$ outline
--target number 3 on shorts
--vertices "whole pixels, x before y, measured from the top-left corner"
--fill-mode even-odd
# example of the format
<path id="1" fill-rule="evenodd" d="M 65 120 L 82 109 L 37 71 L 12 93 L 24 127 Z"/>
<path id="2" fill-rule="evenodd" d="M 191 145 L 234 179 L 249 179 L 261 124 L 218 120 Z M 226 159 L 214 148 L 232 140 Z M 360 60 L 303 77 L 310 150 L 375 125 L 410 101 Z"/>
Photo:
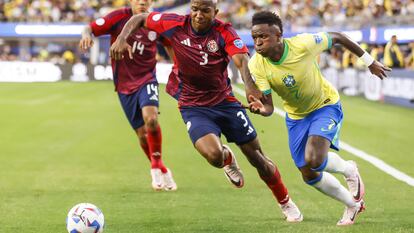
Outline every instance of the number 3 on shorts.
<path id="1" fill-rule="evenodd" d="M 248 125 L 248 121 L 246 117 L 242 111 L 238 111 L 237 114 L 237 116 L 243 120 L 244 122 L 243 127 L 247 127 Z"/>

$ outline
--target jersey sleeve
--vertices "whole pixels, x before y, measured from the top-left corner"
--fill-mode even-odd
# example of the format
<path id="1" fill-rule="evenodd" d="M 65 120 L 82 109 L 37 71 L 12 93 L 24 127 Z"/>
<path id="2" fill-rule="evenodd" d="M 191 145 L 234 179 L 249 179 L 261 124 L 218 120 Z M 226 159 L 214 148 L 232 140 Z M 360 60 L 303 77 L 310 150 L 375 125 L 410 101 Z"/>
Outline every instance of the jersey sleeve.
<path id="1" fill-rule="evenodd" d="M 165 13 L 153 12 L 148 15 L 146 22 L 146 25 L 149 30 L 152 30 L 160 34 L 162 34 L 175 27 L 184 25 L 185 20 L 185 16 L 175 14 L 171 13 Z"/>
<path id="2" fill-rule="evenodd" d="M 249 69 L 253 79 L 254 80 L 257 87 L 264 95 L 267 95 L 271 93 L 271 88 L 270 84 L 267 79 L 262 67 L 258 64 L 257 57 L 255 56 L 253 56 L 250 60 L 248 64 Z"/>
<path id="3" fill-rule="evenodd" d="M 321 33 L 311 34 L 304 34 L 298 35 L 298 40 L 305 46 L 308 51 L 314 55 L 318 55 L 324 51 L 331 48 L 332 46 L 332 39 L 330 35 L 326 32 L 319 32 Z"/>
<path id="4" fill-rule="evenodd" d="M 98 36 L 106 34 L 111 34 L 111 31 L 114 25 L 122 19 L 125 15 L 123 11 L 121 10 L 117 10 L 108 14 L 103 17 L 99 18 L 94 21 L 92 21 L 89 25 L 94 36 Z"/>
<path id="5" fill-rule="evenodd" d="M 221 32 L 222 35 L 224 39 L 225 45 L 224 49 L 230 57 L 236 54 L 248 53 L 249 51 L 247 47 L 243 41 L 240 38 L 236 32 L 232 27 L 231 25 L 227 24 Z"/>

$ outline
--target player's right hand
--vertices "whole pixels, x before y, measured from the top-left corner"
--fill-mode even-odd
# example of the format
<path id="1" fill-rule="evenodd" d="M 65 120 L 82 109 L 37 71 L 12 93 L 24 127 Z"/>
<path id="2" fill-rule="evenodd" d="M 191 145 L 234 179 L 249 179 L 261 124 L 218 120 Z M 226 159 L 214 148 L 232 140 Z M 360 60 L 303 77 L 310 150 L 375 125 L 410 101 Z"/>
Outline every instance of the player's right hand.
<path id="1" fill-rule="evenodd" d="M 262 102 L 258 99 L 252 95 L 249 95 L 248 99 L 249 101 L 249 110 L 253 113 L 257 114 L 261 114 L 265 112 L 265 108 Z"/>
<path id="2" fill-rule="evenodd" d="M 110 56 L 111 58 L 116 60 L 120 60 L 124 58 L 124 54 L 127 50 L 130 59 L 133 59 L 132 52 L 132 48 L 127 42 L 125 39 L 121 39 L 119 36 L 114 43 L 112 45 L 110 49 Z"/>
<path id="3" fill-rule="evenodd" d="M 387 77 L 386 71 L 388 72 L 392 70 L 391 68 L 385 66 L 379 62 L 378 61 L 374 61 L 368 68 L 369 68 L 370 72 L 380 78 L 381 80 Z"/>
<path id="4" fill-rule="evenodd" d="M 89 36 L 85 36 L 87 37 L 82 37 L 82 38 L 79 43 L 79 47 L 82 52 L 87 52 L 88 49 L 92 47 L 94 43 L 92 38 Z"/>

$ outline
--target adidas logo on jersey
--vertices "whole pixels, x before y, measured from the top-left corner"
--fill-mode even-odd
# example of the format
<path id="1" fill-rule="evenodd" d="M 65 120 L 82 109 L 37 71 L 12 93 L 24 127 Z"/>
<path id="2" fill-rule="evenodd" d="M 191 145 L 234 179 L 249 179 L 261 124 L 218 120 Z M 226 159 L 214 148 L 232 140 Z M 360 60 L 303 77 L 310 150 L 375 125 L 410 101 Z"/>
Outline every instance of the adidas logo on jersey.
<path id="1" fill-rule="evenodd" d="M 181 44 L 183 44 L 187 46 L 191 46 L 191 43 L 189 38 L 186 39 L 182 41 L 181 40 Z"/>
<path id="2" fill-rule="evenodd" d="M 246 133 L 247 136 L 254 132 L 254 129 L 250 126 L 249 126 L 247 134 Z"/>
<path id="3" fill-rule="evenodd" d="M 158 99 L 157 94 L 156 96 L 155 94 L 151 96 L 149 100 L 158 101 Z"/>

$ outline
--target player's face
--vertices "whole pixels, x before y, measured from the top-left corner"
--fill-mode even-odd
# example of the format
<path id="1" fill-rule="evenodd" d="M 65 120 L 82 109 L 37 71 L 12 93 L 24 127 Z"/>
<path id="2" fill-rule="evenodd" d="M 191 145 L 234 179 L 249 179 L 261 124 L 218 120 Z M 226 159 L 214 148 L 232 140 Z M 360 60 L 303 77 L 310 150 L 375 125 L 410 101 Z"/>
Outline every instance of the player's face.
<path id="1" fill-rule="evenodd" d="M 274 55 L 282 52 L 281 49 L 283 48 L 282 43 L 282 38 L 280 30 L 277 26 L 273 25 L 263 24 L 258 24 L 253 26 L 251 31 L 252 37 L 254 41 L 254 47 L 257 53 L 258 53 L 265 57 L 274 57 Z"/>
<path id="2" fill-rule="evenodd" d="M 136 14 L 148 12 L 148 10 L 152 3 L 152 0 L 129 0 L 133 13 Z"/>
<path id="3" fill-rule="evenodd" d="M 218 9 L 216 9 L 216 6 L 213 0 L 193 0 L 190 5 L 191 9 L 191 24 L 194 30 L 198 31 L 196 32 L 201 32 L 206 30 L 209 29 L 215 17 L 218 12 Z"/>

